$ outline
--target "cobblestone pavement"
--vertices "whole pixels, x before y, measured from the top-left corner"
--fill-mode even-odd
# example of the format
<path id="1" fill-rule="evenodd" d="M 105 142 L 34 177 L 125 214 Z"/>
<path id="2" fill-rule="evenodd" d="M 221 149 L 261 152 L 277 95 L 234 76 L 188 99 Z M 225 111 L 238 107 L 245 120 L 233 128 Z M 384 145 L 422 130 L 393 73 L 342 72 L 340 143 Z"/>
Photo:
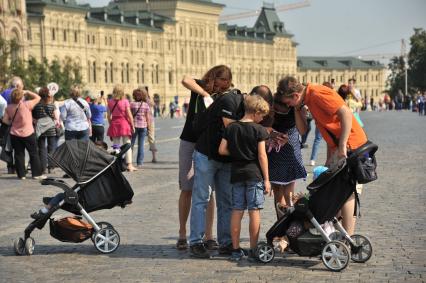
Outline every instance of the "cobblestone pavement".
<path id="1" fill-rule="evenodd" d="M 369 237 L 373 244 L 373 256 L 367 263 L 361 264 L 351 262 L 345 271 L 337 273 L 329 272 L 318 258 L 310 258 L 293 255 L 277 256 L 273 262 L 267 265 L 243 262 L 233 263 L 223 258 L 208 260 L 191 259 L 187 252 L 179 252 L 174 248 L 178 228 L 177 205 L 178 194 L 177 177 L 178 164 L 177 159 L 178 137 L 184 120 L 157 120 L 157 133 L 160 163 L 150 163 L 151 157 L 147 152 L 145 168 L 134 173 L 126 174 L 135 191 L 134 203 L 123 210 L 119 208 L 95 212 L 91 214 L 97 221 L 107 221 L 113 224 L 121 235 L 121 245 L 115 253 L 103 256 L 97 252 L 90 241 L 79 244 L 61 243 L 50 237 L 48 227 L 33 233 L 36 242 L 35 255 L 16 257 L 12 249 L 12 239 L 23 235 L 23 231 L 30 221 L 29 214 L 40 208 L 41 198 L 58 192 L 54 187 L 43 187 L 34 180 L 17 181 L 13 175 L 6 175 L 3 162 L 0 169 L 0 282 L 96 282 L 100 281 L 117 282 L 279 282 L 324 282 L 329 281 L 352 282 L 424 282 L 426 275 L 425 187 L 426 181 L 426 118 L 409 112 L 362 113 L 369 138 L 380 146 L 377 156 L 379 180 L 365 186 L 361 199 L 362 217 L 358 222 L 357 231 Z M 274 221 L 272 198 L 266 201 L 266 208 L 262 213 L 262 237 Z M 248 247 L 248 225 L 245 217 L 242 234 L 243 246 Z M 323 142 L 319 162 L 324 161 L 325 147 Z M 310 148 L 304 151 L 304 161 L 308 162 Z M 302 190 L 308 184 L 301 181 L 298 185 L 298 190 Z M 54 216 L 67 215 L 64 211 Z M 312 144 L 313 132 L 308 142 Z M 62 172 L 56 172 L 55 176 L 60 176 Z M 306 166 L 310 172 L 312 167 Z"/>

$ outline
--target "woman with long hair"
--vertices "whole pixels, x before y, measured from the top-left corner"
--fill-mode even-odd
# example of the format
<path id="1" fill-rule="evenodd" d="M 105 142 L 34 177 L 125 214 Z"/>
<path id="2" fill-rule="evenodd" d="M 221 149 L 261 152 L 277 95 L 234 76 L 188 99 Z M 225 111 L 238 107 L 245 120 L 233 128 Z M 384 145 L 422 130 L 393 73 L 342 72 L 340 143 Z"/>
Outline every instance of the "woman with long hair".
<path id="1" fill-rule="evenodd" d="M 41 97 L 41 101 L 36 105 L 32 111 L 33 118 L 35 119 L 37 123 L 43 119 L 51 120 L 51 124 L 52 126 L 48 128 L 39 136 L 37 141 L 41 165 L 42 173 L 45 174 L 47 168 L 49 173 L 54 166 L 48 163 L 47 155 L 52 154 L 55 150 L 57 146 L 56 129 L 56 123 L 59 119 L 54 102 L 53 96 L 49 95 L 49 89 L 46 87 L 42 87 L 39 91 L 39 96 Z"/>
<path id="2" fill-rule="evenodd" d="M 114 145 L 121 145 L 127 143 L 131 143 L 131 138 L 135 130 L 133 116 L 130 109 L 130 103 L 125 97 L 124 89 L 122 85 L 116 85 L 113 90 L 113 95 L 112 99 L 108 103 L 108 111 L 107 118 L 108 116 L 109 126 L 107 134 L 111 139 Z M 127 171 L 133 172 L 137 170 L 132 163 L 132 150 L 130 149 L 125 153 L 125 158 L 127 165 Z"/>
<path id="3" fill-rule="evenodd" d="M 196 80 L 186 75 L 182 81 L 182 85 L 191 91 L 191 95 L 185 125 L 180 136 L 179 155 L 179 189 L 181 190 L 179 198 L 179 238 L 176 245 L 178 249 L 186 249 L 188 245 L 186 238 L 186 224 L 191 208 L 191 203 L 194 184 L 194 163 L 193 156 L 198 138 L 197 132 L 193 130 L 193 123 L 195 115 L 210 105 L 212 101 L 211 95 L 215 96 L 231 87 L 232 77 L 231 70 L 225 66 L 222 65 L 214 67 L 207 71 L 201 80 Z M 207 193 L 209 199 L 202 205 L 207 207 L 206 212 L 202 211 L 205 217 L 205 223 L 202 228 L 205 234 L 204 247 L 209 250 L 218 249 L 218 244 L 213 238 L 213 233 L 214 211 L 215 202 L 214 193 Z M 201 254 L 206 255 L 205 251 L 203 252 L 200 248 Z M 191 223 L 191 230 L 193 225 Z"/>
<path id="4" fill-rule="evenodd" d="M 284 208 L 293 205 L 292 200 L 296 182 L 297 180 L 306 178 L 307 174 L 303 164 L 299 139 L 299 135 L 303 135 L 307 131 L 306 108 L 298 109 L 286 105 L 282 99 L 282 93 L 280 90 L 281 80 L 278 84 L 277 91 L 274 96 L 273 111 L 273 120 L 270 145 L 268 149 L 268 157 L 270 180 L 274 194 L 275 202 L 277 210 L 277 216 L 279 217 L 282 211 L 280 208 Z M 276 140 L 282 137 L 288 141 L 283 144 Z"/>
<path id="5" fill-rule="evenodd" d="M 138 141 L 137 162 L 137 167 L 141 168 L 143 163 L 144 157 L 144 141 L 147 134 L 148 125 L 150 124 L 151 115 L 150 111 L 151 111 L 149 104 L 147 103 L 148 99 L 147 93 L 145 89 L 135 89 L 133 92 L 133 97 L 134 101 L 130 103 L 130 108 L 134 119 L 135 131 L 132 137 L 131 146 L 132 144 L 132 151 L 137 140 Z"/>

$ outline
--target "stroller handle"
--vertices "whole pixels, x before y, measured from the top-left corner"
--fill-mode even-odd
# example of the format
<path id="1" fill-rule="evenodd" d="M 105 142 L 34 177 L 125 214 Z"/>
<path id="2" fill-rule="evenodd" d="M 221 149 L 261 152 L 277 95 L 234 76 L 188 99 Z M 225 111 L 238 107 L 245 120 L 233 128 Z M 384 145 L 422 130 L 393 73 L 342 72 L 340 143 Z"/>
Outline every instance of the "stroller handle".
<path id="1" fill-rule="evenodd" d="M 131 144 L 129 143 L 127 143 L 125 144 L 120 147 L 120 151 L 117 155 L 117 158 L 120 159 L 122 158 L 127 151 L 131 148 Z"/>

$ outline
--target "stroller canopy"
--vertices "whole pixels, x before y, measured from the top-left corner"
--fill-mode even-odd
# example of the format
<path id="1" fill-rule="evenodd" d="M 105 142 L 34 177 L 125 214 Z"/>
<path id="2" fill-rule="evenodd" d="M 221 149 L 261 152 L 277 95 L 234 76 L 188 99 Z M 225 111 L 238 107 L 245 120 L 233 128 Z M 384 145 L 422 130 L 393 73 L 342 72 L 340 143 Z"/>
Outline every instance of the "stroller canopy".
<path id="1" fill-rule="evenodd" d="M 98 148 L 92 141 L 69 140 L 71 141 L 65 141 L 62 145 L 57 148 L 53 154 L 48 156 L 50 161 L 52 161 L 67 174 L 77 182 L 81 183 L 89 180 L 111 164 L 116 158 L 103 150 Z"/>

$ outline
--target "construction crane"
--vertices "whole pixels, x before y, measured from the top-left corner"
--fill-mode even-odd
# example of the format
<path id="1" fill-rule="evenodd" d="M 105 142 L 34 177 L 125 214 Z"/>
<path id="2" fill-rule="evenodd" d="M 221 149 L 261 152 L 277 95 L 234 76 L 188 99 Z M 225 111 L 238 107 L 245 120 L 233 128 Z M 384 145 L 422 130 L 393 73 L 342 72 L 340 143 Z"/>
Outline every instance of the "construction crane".
<path id="1" fill-rule="evenodd" d="M 258 16 L 261 10 L 253 10 L 255 11 L 251 11 L 239 13 L 220 16 L 219 19 L 220 22 L 229 21 L 245 18 L 251 17 Z M 286 11 L 305 7 L 310 6 L 310 1 L 308 0 L 298 2 L 289 4 L 278 5 L 275 9 L 278 12 Z"/>

